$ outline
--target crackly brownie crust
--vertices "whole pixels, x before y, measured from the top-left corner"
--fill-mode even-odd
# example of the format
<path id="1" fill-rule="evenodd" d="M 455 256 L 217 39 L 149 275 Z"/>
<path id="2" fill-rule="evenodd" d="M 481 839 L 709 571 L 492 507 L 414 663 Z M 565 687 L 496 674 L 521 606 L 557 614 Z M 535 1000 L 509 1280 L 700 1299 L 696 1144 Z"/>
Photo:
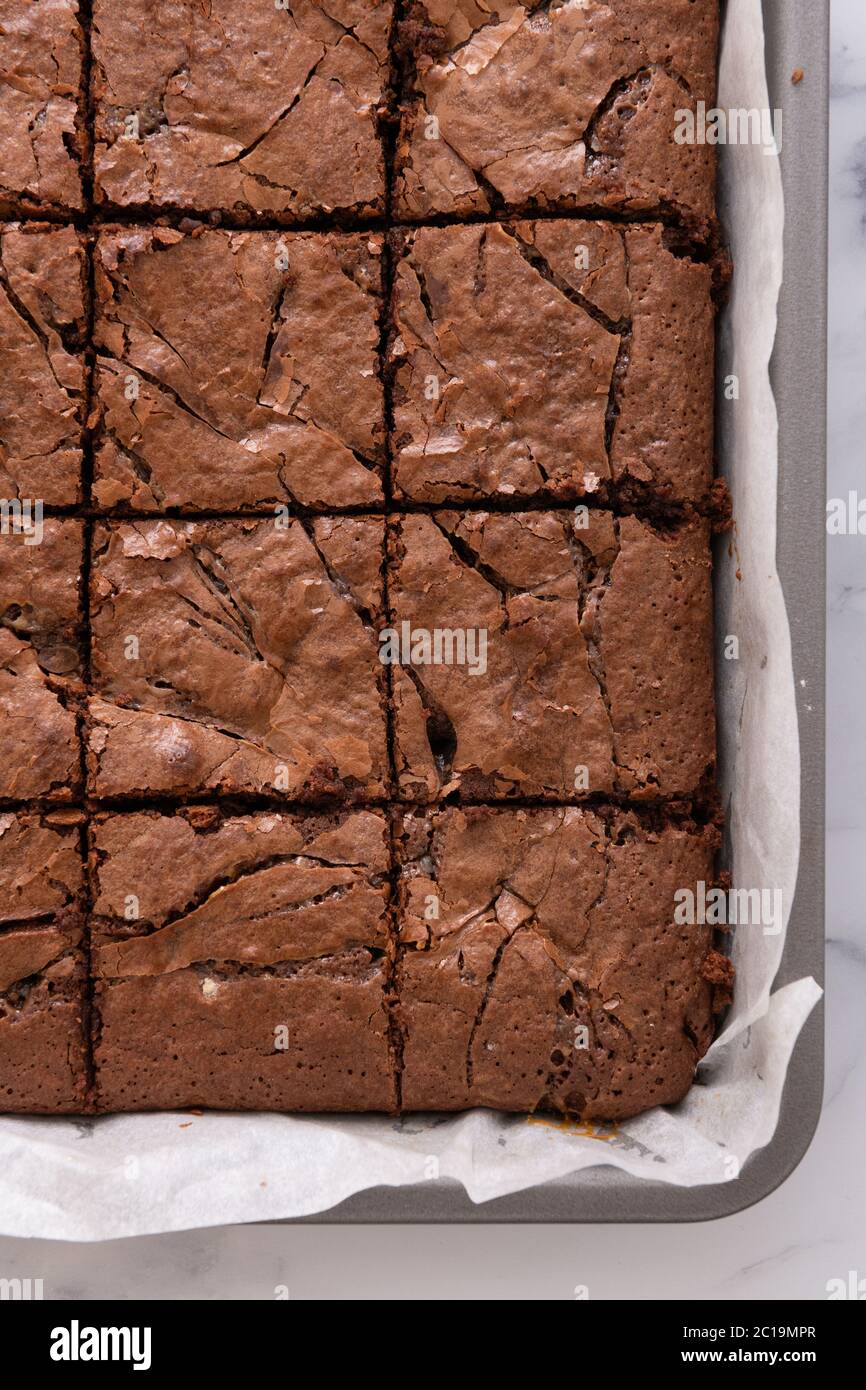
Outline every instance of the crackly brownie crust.
<path id="1" fill-rule="evenodd" d="M 115 228 L 99 235 L 96 260 L 96 405 L 101 419 L 96 444 L 94 498 L 102 507 L 230 511 L 292 501 L 325 507 L 372 504 L 381 500 L 384 423 L 378 359 L 382 237 L 377 235 L 234 233 L 200 227 L 188 235 L 170 228 Z"/>
<path id="2" fill-rule="evenodd" d="M 3 422 L 0 449 L 0 491 L 3 497 L 60 506 L 81 500 L 82 439 L 85 408 L 86 269 L 82 238 L 73 228 L 21 223 L 0 225 L 0 418 Z"/>
<path id="3" fill-rule="evenodd" d="M 88 758 L 91 793 L 104 796 L 243 791 L 307 800 L 338 796 L 355 799 L 385 795 L 388 780 L 384 675 L 377 656 L 376 630 L 381 601 L 382 520 L 355 516 L 304 523 L 294 520 L 117 523 L 96 527 L 91 585 L 93 696 L 89 703 Z"/>
<path id="4" fill-rule="evenodd" d="M 85 1107 L 87 1082 L 85 1035 L 85 966 L 83 950 L 83 867 L 80 812 L 69 810 L 45 814 L 0 812 L 0 1109 L 11 1112 L 38 1113 L 77 1112 Z"/>
<path id="5" fill-rule="evenodd" d="M 529 0 L 524 4 L 480 4 L 473 0 L 414 0 L 401 31 L 404 66 L 404 111 L 397 153 L 396 207 L 401 219 L 521 211 L 531 207 L 568 208 L 596 206 L 627 213 L 671 214 L 704 235 L 713 219 L 715 159 L 710 145 L 676 143 L 677 112 L 702 100 L 714 107 L 719 0 Z"/>
<path id="6" fill-rule="evenodd" d="M 713 479 L 713 310 L 710 268 L 673 253 L 662 227 L 623 228 L 605 222 L 545 221 L 421 229 L 401 237 L 393 291 L 391 352 L 394 404 L 394 485 L 397 496 L 429 504 L 504 498 L 606 496 L 612 483 L 624 491 L 635 484 L 666 503 L 704 503 Z"/>
<path id="7" fill-rule="evenodd" d="M 281 1111 L 546 1110 L 613 1122 L 684 1096 L 730 991 L 733 969 L 704 928 L 674 922 L 674 891 L 715 879 L 711 553 L 714 305 L 724 274 L 715 219 L 713 147 L 674 140 L 679 109 L 714 104 L 718 0 L 208 0 L 91 0 L 0 0 L 0 987 L 0 1109 L 29 1113 L 115 1112 L 188 1107 Z"/>
<path id="8" fill-rule="evenodd" d="M 693 521 L 667 534 L 636 518 L 588 510 L 578 520 L 569 512 L 407 514 L 392 523 L 389 589 L 392 624 L 402 660 L 393 664 L 394 738 L 399 792 L 408 800 L 435 800 L 455 792 L 481 799 L 615 795 L 654 799 L 697 794 L 714 768 L 713 673 L 709 534 L 705 522 Z M 422 638 L 439 630 L 477 633 L 465 661 L 430 660 Z M 420 633 L 419 660 L 407 659 L 407 643 Z"/>
<path id="9" fill-rule="evenodd" d="M 67 800 L 81 792 L 81 759 L 76 720 L 83 690 L 80 615 L 83 527 L 80 521 L 69 519 L 45 519 L 30 532 L 8 531 L 0 535 L 0 797 L 21 801 L 36 798 Z"/>
<path id="10" fill-rule="evenodd" d="M 633 813 L 559 807 L 528 810 L 477 808 L 409 812 L 398 823 L 400 948 L 397 976 L 402 1053 L 402 1100 L 407 1109 L 460 1109 L 480 1105 L 509 1110 L 555 1109 L 582 1118 L 623 1119 L 654 1105 L 681 1099 L 712 1036 L 713 970 L 709 927 L 674 924 L 674 892 L 685 885 L 711 881 L 718 834 L 713 828 L 670 824 L 651 830 Z"/>
<path id="11" fill-rule="evenodd" d="M 101 1110 L 158 1109 L 194 1104 L 214 1108 L 312 1110 L 389 1110 L 395 1105 L 394 1068 L 386 1003 L 388 928 L 388 824 L 383 814 L 365 811 L 306 817 L 273 813 L 229 815 L 212 805 L 168 816 L 152 812 L 97 817 L 94 828 L 94 926 L 96 1103 Z M 158 877 L 150 871 L 156 861 L 165 868 Z"/>
<path id="12" fill-rule="evenodd" d="M 0 217 L 80 211 L 84 206 L 79 163 L 84 153 L 83 35 L 77 0 L 0 0 L 0 213 Z"/>
<path id="13" fill-rule="evenodd" d="M 378 127 L 388 79 L 388 41 L 393 7 L 389 0 L 293 0 L 278 7 L 273 0 L 213 0 L 205 6 L 193 0 L 133 0 L 119 7 L 114 0 L 93 0 L 93 91 L 95 107 L 95 196 L 99 202 L 141 210 L 166 207 L 219 212 L 241 219 L 350 214 L 359 217 L 383 211 L 385 186 L 383 150 Z M 138 132 L 130 132 L 129 117 L 138 118 Z"/>

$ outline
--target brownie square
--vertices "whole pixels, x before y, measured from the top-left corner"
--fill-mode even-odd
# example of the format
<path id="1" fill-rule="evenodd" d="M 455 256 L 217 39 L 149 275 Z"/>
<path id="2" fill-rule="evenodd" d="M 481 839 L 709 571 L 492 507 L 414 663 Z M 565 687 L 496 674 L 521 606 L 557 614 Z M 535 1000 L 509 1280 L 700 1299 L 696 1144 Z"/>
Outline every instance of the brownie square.
<path id="1" fill-rule="evenodd" d="M 390 0 L 304 0 L 276 5 L 275 0 L 210 0 L 206 5 L 194 0 L 93 0 L 93 92 L 95 112 L 95 195 L 98 202 L 145 211 L 169 208 L 219 212 L 240 220 L 264 216 L 289 220 L 319 215 L 366 215 L 384 211 L 384 155 L 378 129 L 388 79 L 388 42 L 393 6 Z"/>
<path id="2" fill-rule="evenodd" d="M 711 979 L 729 973 L 711 948 L 711 927 L 675 924 L 675 891 L 712 881 L 718 831 L 686 822 L 651 825 L 633 812 L 560 807 L 541 809 L 451 808 L 407 813 L 398 829 L 399 885 L 398 1021 L 402 1038 L 402 1101 L 407 1109 L 456 1110 L 479 1104 L 507 1110 L 554 1109 L 585 1119 L 618 1120 L 682 1098 L 712 1037 L 712 1010 L 725 996 L 712 988 Z"/>
<path id="3" fill-rule="evenodd" d="M 421 229 L 405 236 L 394 280 L 390 361 L 394 384 L 394 480 L 398 497 L 436 503 L 507 497 L 604 497 L 614 483 L 620 492 L 670 502 L 699 502 L 706 498 L 713 476 L 713 311 L 710 268 L 672 253 L 662 227 L 621 228 L 601 222 L 549 220 L 532 222 Z"/>
<path id="4" fill-rule="evenodd" d="M 94 961 L 97 1021 L 95 1052 L 97 1105 L 100 1110 L 160 1109 L 196 1105 L 212 1108 L 290 1110 L 390 1110 L 396 1102 L 388 1023 L 388 826 L 383 814 L 364 811 L 305 817 L 272 813 L 232 815 L 200 805 L 173 816 L 151 812 L 97 817 L 94 828 Z"/>
<path id="5" fill-rule="evenodd" d="M 714 213 L 715 150 L 706 143 L 677 143 L 678 112 L 714 106 L 719 0 L 536 0 L 496 7 L 471 0 L 415 0 L 400 30 L 405 72 L 404 112 L 397 154 L 396 208 L 403 219 L 542 208 L 600 207 L 624 212 L 677 215 L 695 233 L 706 233 Z"/>
<path id="6" fill-rule="evenodd" d="M 393 667 L 396 772 L 401 795 L 408 800 L 435 800 L 456 791 L 473 798 L 537 797 L 567 799 L 610 794 L 646 799 L 698 794 L 714 768 L 712 601 L 708 527 L 698 520 L 666 533 L 636 518 L 582 508 L 575 512 L 410 514 L 394 520 L 390 544 L 390 628 L 381 639 L 383 656 Z"/>
<path id="7" fill-rule="evenodd" d="M 327 508 L 381 501 L 384 422 L 378 360 L 382 238 L 374 235 L 242 233 L 200 228 L 190 234 L 166 228 L 125 228 L 102 233 L 97 247 L 96 394 L 102 422 L 96 448 L 94 498 L 103 507 L 226 511 L 295 501 Z"/>
<path id="8" fill-rule="evenodd" d="M 384 795 L 387 783 L 385 674 L 377 654 L 383 554 L 383 520 L 347 516 L 305 523 L 275 519 L 189 522 L 146 521 L 100 525 L 95 530 L 91 596 L 93 698 L 90 702 L 88 753 L 91 791 L 98 796 L 190 793 L 213 790 L 269 793 L 307 801 L 329 796 L 356 798 Z"/>
<path id="9" fill-rule="evenodd" d="M 5 525 L 0 528 L 0 797 L 18 800 L 45 798 L 67 800 L 81 789 L 81 759 L 76 719 L 82 692 L 79 606 L 83 544 L 82 523 L 73 519 L 35 519 L 29 532 Z"/>
<path id="10" fill-rule="evenodd" d="M 83 352 L 86 333 L 86 264 L 81 238 L 71 227 L 51 229 L 45 224 L 7 224 L 0 227 L 0 418 L 3 422 L 0 446 L 0 488 L 5 499 L 25 499 L 52 505 L 76 504 L 81 498 L 82 435 L 85 406 L 85 370 Z"/>
<path id="11" fill-rule="evenodd" d="M 0 1111 L 32 1113 L 75 1112 L 85 1109 L 87 1082 L 84 1024 L 83 879 L 80 815 L 70 810 L 45 814 L 0 812 Z"/>
<path id="12" fill-rule="evenodd" d="M 84 38 L 76 0 L 0 0 L 0 217 L 46 212 L 74 211 L 84 208 L 79 163 L 84 147 L 82 86 Z"/>

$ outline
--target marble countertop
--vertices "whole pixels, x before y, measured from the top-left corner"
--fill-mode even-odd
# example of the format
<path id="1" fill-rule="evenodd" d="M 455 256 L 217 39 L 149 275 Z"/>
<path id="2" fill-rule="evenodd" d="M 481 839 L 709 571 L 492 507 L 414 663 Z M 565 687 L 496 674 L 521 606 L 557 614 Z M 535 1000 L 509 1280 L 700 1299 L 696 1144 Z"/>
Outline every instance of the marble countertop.
<path id="1" fill-rule="evenodd" d="M 779 1190 L 751 1209 L 711 1226 L 678 1226 L 413 1228 L 410 1240 L 404 1228 L 350 1227 L 255 1227 L 225 1228 L 89 1246 L 0 1238 L 0 1276 L 43 1278 L 45 1298 L 272 1298 L 280 1285 L 295 1299 L 567 1299 L 586 1284 L 591 1298 L 823 1299 L 830 1278 L 866 1277 L 866 1171 L 862 1117 L 866 1110 L 866 948 L 859 886 L 866 842 L 866 723 L 862 716 L 866 674 L 866 536 L 831 537 L 828 549 L 829 668 L 828 713 L 827 1080 L 823 1115 L 814 1141 L 800 1166 Z M 842 497 L 863 486 L 863 443 L 866 438 L 866 15 L 862 0 L 833 0 L 831 127 L 829 496 Z"/>

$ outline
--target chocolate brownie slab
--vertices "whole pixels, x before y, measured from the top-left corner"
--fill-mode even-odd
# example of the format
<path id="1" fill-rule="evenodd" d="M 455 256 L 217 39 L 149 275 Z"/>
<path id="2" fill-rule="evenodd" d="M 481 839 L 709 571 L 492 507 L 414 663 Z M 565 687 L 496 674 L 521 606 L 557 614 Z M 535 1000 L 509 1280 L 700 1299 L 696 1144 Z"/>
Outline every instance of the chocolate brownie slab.
<path id="1" fill-rule="evenodd" d="M 206 5 L 194 0 L 93 0 L 93 26 L 95 129 L 95 192 L 98 201 L 143 210 L 169 206 L 222 213 L 237 218 L 350 214 L 360 216 L 384 210 L 384 165 L 377 124 L 388 78 L 388 39 L 393 7 L 389 0 L 279 0 L 210 0 Z"/>
<path id="2" fill-rule="evenodd" d="M 397 212 L 410 221 L 436 214 L 460 215 L 541 207 L 559 209 L 596 206 L 628 213 L 673 214 L 698 233 L 705 233 L 714 213 L 715 150 L 705 143 L 678 143 L 679 112 L 714 107 L 719 0 L 529 0 L 523 4 L 491 4 L 468 0 L 415 0 L 401 29 L 406 72 L 403 120 L 397 155 Z"/>
<path id="3" fill-rule="evenodd" d="M 79 164 L 83 149 L 83 35 L 76 0 L 0 0 L 0 216 L 80 210 L 83 206 Z"/>
<path id="4" fill-rule="evenodd" d="M 35 512 L 30 515 L 30 530 L 18 529 L 4 522 L 0 532 L 0 797 L 21 800 L 36 798 L 69 799 L 81 789 L 81 759 L 76 723 L 77 702 L 82 693 L 79 610 L 83 539 L 81 522 L 73 520 L 39 519 Z"/>
<path id="5" fill-rule="evenodd" d="M 0 439 L 0 488 L 4 499 L 25 499 L 59 506 L 80 501 L 83 417 L 85 406 L 85 372 L 83 352 L 86 331 L 85 258 L 80 236 L 71 228 L 50 228 L 45 224 L 0 224 Z"/>
<path id="6" fill-rule="evenodd" d="M 651 830 L 633 813 L 558 807 L 528 810 L 477 808 L 412 811 L 399 824 L 401 946 L 397 971 L 398 1019 L 402 1035 L 402 1104 L 407 1109 L 453 1110 L 479 1105 L 508 1110 L 557 1109 L 585 1119 L 617 1120 L 682 1098 L 712 1037 L 714 955 L 710 950 L 711 928 L 674 923 L 675 891 L 711 881 L 718 834 L 714 829 L 666 824 Z"/>
<path id="7" fill-rule="evenodd" d="M 384 672 L 377 656 L 383 541 L 383 520 L 349 516 L 306 523 L 282 519 L 187 522 L 146 521 L 100 525 L 95 528 L 91 599 L 93 698 L 90 702 L 89 737 L 90 788 L 96 796 L 184 794 L 209 790 L 259 792 L 305 800 L 328 796 L 355 798 L 384 795 L 387 779 Z"/>
<path id="8" fill-rule="evenodd" d="M 146 813 L 97 817 L 94 828 L 95 868 L 94 960 L 97 1020 L 95 1052 L 97 1103 L 100 1110 L 141 1110 L 197 1105 L 213 1108 L 291 1110 L 390 1110 L 395 1098 L 386 1004 L 388 829 L 384 816 L 367 811 L 312 817 L 267 813 L 232 815 L 201 805 L 174 816 Z"/>
<path id="9" fill-rule="evenodd" d="M 97 251 L 96 392 L 102 420 L 96 453 L 94 498 L 103 507 L 228 511 L 293 500 L 326 508 L 380 501 L 384 427 L 378 356 L 382 240 L 380 236 L 302 235 L 198 229 L 189 235 L 167 228 L 125 228 L 101 234 Z"/>
<path id="10" fill-rule="evenodd" d="M 667 534 L 638 519 L 582 508 L 569 512 L 404 515 L 392 523 L 389 590 L 392 623 L 380 637 L 382 660 L 393 664 L 395 751 L 400 792 L 408 800 L 435 800 L 457 790 L 473 798 L 543 797 L 565 799 L 614 794 L 646 799 L 695 794 L 714 767 L 712 612 L 709 538 L 706 524 L 695 521 Z"/>
<path id="11" fill-rule="evenodd" d="M 31 813 L 0 812 L 0 1111 L 50 1113 L 83 1111 L 86 1098 L 86 1053 L 83 1028 L 85 971 L 82 945 L 83 925 L 81 898 L 84 878 L 78 813 L 68 810 L 42 816 Z"/>
<path id="12" fill-rule="evenodd" d="M 662 227 L 620 228 L 607 223 L 559 220 L 420 229 L 402 238 L 392 304 L 391 366 L 394 380 L 394 482 L 398 497 L 436 503 L 509 497 L 605 495 L 611 484 L 670 502 L 702 502 L 711 486 L 713 467 L 713 311 L 710 267 L 673 254 Z"/>

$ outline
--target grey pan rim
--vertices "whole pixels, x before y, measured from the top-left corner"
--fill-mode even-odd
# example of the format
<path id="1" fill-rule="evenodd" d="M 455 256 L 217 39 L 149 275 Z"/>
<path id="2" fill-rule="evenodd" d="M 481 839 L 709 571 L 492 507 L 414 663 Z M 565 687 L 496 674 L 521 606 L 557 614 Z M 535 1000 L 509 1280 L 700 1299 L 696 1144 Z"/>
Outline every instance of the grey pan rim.
<path id="1" fill-rule="evenodd" d="M 824 814 L 826 613 L 825 600 L 827 231 L 828 184 L 829 0 L 794 6 L 784 0 L 763 0 L 771 106 L 784 112 L 782 164 L 786 206 L 785 263 L 777 339 L 771 369 L 780 423 L 779 518 L 776 554 L 790 621 L 801 743 L 801 855 L 797 888 L 776 988 L 809 974 L 824 983 Z M 822 1001 L 804 1025 L 790 1064 L 777 1129 L 770 1143 L 751 1157 L 735 1181 L 686 1189 L 638 1179 L 611 1167 L 598 1167 L 481 1204 L 472 1203 L 459 1183 L 441 1181 L 395 1188 L 378 1187 L 359 1193 L 327 1211 L 300 1220 L 305 1224 L 386 1224 L 692 1222 L 720 1219 L 745 1210 L 771 1195 L 801 1163 L 817 1130 L 823 1095 L 824 1021 Z M 806 71 L 803 83 L 794 87 L 791 74 L 798 67 Z"/>

